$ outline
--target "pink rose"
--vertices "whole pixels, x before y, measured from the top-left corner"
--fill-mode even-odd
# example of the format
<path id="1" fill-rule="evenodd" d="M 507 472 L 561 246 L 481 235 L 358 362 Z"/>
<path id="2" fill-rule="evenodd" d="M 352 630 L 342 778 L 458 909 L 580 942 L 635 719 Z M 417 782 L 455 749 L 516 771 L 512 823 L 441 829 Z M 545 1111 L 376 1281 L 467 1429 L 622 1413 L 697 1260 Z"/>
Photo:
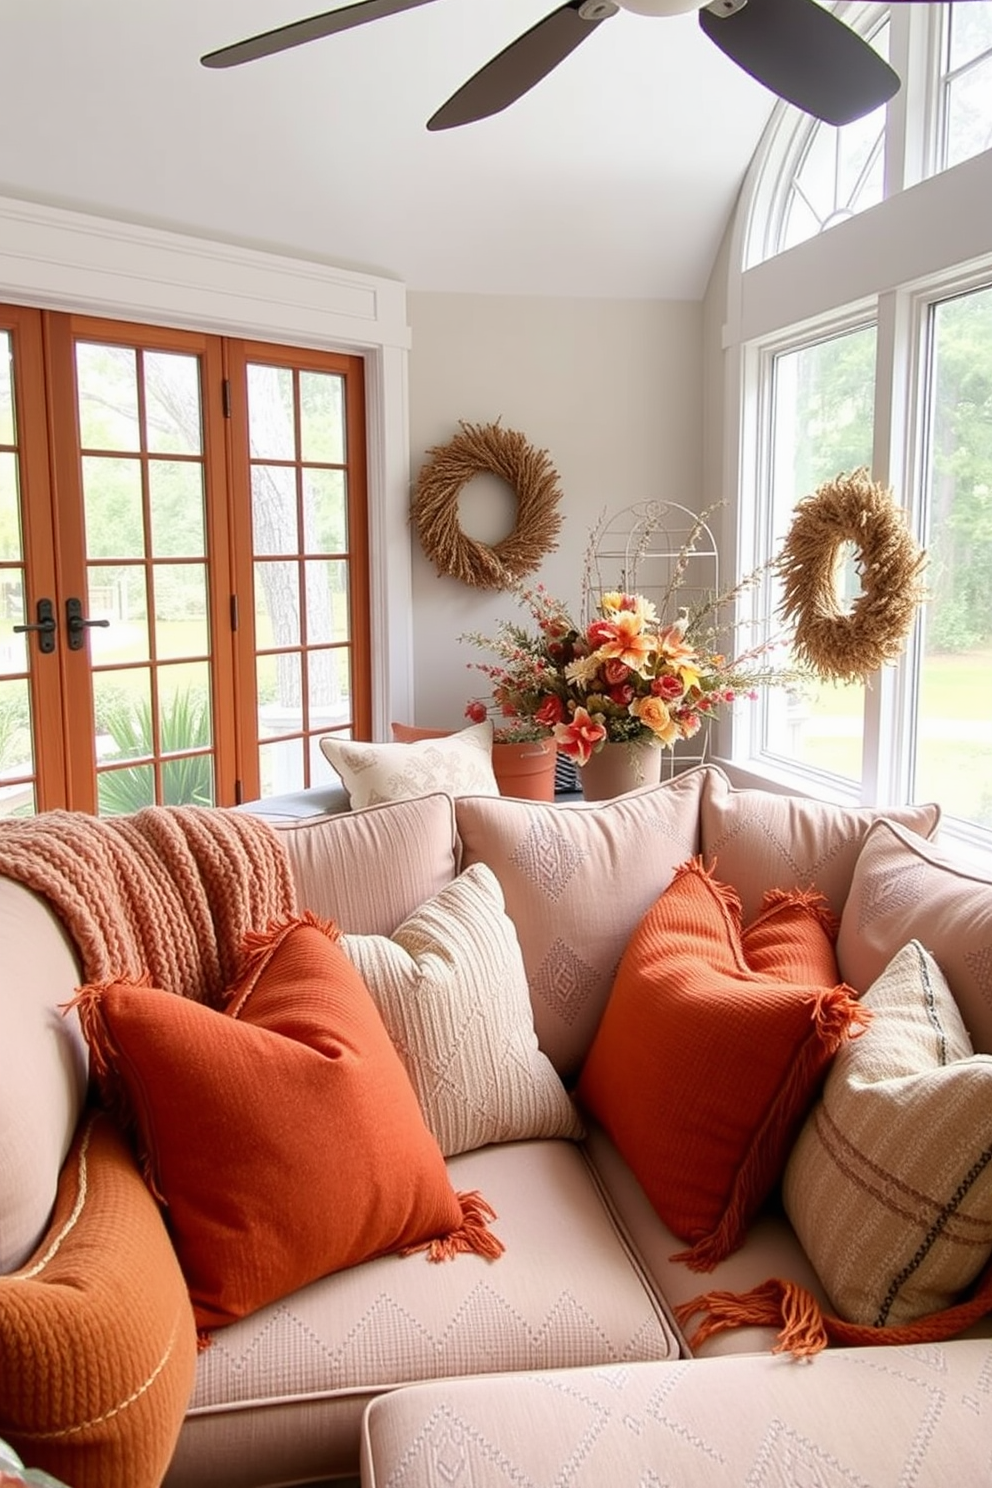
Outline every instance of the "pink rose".
<path id="1" fill-rule="evenodd" d="M 651 693 L 667 701 L 672 701 L 682 696 L 684 691 L 683 683 L 679 677 L 669 674 L 654 678 L 651 684 Z"/>

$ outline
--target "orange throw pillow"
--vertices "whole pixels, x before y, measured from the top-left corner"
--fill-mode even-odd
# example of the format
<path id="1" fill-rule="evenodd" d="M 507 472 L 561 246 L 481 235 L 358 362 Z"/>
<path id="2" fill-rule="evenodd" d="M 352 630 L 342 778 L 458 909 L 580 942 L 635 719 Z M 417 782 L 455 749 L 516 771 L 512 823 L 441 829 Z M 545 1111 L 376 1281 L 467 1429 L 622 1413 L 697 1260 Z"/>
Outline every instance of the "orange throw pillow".
<path id="1" fill-rule="evenodd" d="M 739 899 L 693 859 L 678 870 L 672 883 L 643 918 L 626 949 L 578 1086 L 579 1102 L 604 1126 L 642 1185 L 660 1218 L 692 1248 L 678 1256 L 696 1270 L 709 1270 L 742 1242 L 748 1223 L 781 1175 L 794 1137 L 840 1042 L 867 1019 L 849 988 L 839 984 L 833 948 L 834 922 L 819 894 L 770 891 L 758 919 L 742 933 Z"/>
<path id="2" fill-rule="evenodd" d="M 83 989 L 77 1001 L 103 1094 L 134 1123 L 149 1185 L 161 1200 L 201 1330 L 228 1323 L 330 1272 L 386 1252 L 426 1248 L 434 1260 L 467 1248 L 493 1258 L 503 1247 L 485 1226 L 492 1213 L 477 1194 L 457 1196 L 450 1185 L 441 1152 L 424 1123 L 415 1092 L 363 980 L 338 943 L 338 931 L 308 915 L 247 939 L 248 965 L 222 1013 L 160 989 L 123 982 Z"/>
<path id="3" fill-rule="evenodd" d="M 159 1488 L 173 1453 L 194 1381 L 197 1339 L 186 1286 L 158 1208 L 149 1194 L 122 1135 L 105 1112 L 85 1115 L 63 1166 L 50 1225 L 35 1254 L 16 1272 L 0 1277 L 0 1432 L 24 1460 L 76 1488 L 104 1488 L 113 1483 L 131 1488 Z"/>

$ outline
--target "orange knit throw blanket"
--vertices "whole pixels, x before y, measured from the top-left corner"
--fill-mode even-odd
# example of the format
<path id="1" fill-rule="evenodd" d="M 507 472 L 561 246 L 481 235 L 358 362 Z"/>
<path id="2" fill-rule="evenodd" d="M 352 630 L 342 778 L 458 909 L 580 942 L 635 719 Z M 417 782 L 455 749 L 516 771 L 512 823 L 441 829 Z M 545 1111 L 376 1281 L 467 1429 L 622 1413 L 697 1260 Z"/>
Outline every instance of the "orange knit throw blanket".
<path id="1" fill-rule="evenodd" d="M 129 815 L 102 819 L 76 812 L 49 811 L 30 818 L 0 820 L 0 872 L 46 898 L 76 945 L 87 983 L 149 975 L 153 984 L 217 1007 L 238 973 L 243 935 L 296 911 L 295 889 L 286 853 L 271 825 L 247 814 L 213 807 L 148 807 Z"/>

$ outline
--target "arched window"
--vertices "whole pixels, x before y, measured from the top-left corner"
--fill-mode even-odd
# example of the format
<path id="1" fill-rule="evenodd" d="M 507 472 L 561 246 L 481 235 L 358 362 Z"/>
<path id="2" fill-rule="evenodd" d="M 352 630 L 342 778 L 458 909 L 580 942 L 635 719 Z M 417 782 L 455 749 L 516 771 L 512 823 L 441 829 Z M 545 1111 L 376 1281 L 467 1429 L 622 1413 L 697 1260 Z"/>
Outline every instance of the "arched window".
<path id="1" fill-rule="evenodd" d="M 856 687 L 818 686 L 793 701 L 773 696 L 735 719 L 724 749 L 740 771 L 784 788 L 881 806 L 937 798 L 945 809 L 945 831 L 992 856 L 992 0 L 965 0 L 955 4 L 838 7 L 838 13 L 888 55 L 904 83 L 886 109 L 839 130 L 779 104 L 772 117 L 739 204 L 731 247 L 723 349 L 729 361 L 727 416 L 730 526 L 743 572 L 775 554 L 797 502 L 824 481 L 862 464 L 892 490 L 929 554 L 928 600 L 901 662 Z M 774 617 L 776 594 L 770 582 L 758 598 L 764 624 Z M 844 574 L 845 593 L 857 593 L 858 575 Z"/>

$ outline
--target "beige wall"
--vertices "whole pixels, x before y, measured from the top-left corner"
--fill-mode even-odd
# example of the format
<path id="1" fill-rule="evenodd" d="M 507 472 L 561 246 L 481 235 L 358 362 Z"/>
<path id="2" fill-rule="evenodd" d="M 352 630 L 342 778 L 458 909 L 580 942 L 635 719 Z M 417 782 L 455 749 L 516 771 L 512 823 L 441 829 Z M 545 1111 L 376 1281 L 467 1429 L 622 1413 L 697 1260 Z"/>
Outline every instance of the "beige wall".
<path id="1" fill-rule="evenodd" d="M 547 450 L 562 482 L 560 545 L 528 581 L 542 580 L 556 595 L 577 608 L 588 532 L 602 512 L 652 498 L 699 507 L 702 491 L 703 307 L 697 303 L 655 301 L 546 299 L 409 293 L 411 474 L 414 482 L 431 446 L 445 444 L 458 430 L 459 420 L 518 428 L 535 448 Z M 460 726 L 466 699 L 486 686 L 465 667 L 481 653 L 456 639 L 463 631 L 490 631 L 496 619 L 521 614 L 512 598 L 438 575 L 415 539 L 412 559 L 415 722 L 423 726 Z M 483 475 L 466 487 L 461 500 L 462 529 L 484 542 L 496 542 L 512 525 L 515 504 L 494 479 Z"/>

